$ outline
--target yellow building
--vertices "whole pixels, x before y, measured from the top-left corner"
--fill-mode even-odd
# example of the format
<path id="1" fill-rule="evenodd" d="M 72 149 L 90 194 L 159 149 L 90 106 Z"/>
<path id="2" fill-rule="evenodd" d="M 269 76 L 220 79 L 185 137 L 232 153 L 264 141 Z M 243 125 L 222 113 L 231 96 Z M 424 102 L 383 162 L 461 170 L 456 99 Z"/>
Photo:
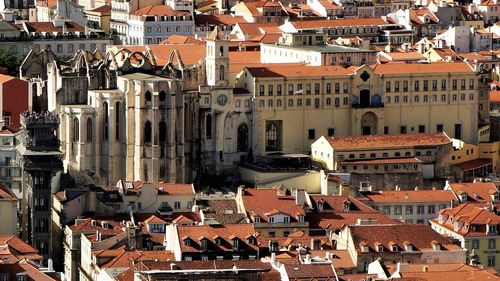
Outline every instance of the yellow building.
<path id="1" fill-rule="evenodd" d="M 249 67 L 243 70 L 236 83 L 238 87 L 246 88 L 253 97 L 253 122 L 251 130 L 251 144 L 254 154 L 259 155 L 278 152 L 291 153 L 302 153 L 310 151 L 310 146 L 320 135 L 335 136 L 410 133 L 431 133 L 445 131 L 449 136 L 471 143 L 477 143 L 478 125 L 478 76 L 466 62 L 452 63 L 407 64 L 395 63 L 345 68 L 337 66 L 306 66 L 272 65 L 261 67 Z"/>
<path id="2" fill-rule="evenodd" d="M 441 210 L 438 218 L 430 220 L 431 225 L 434 230 L 443 235 L 449 236 L 459 241 L 462 248 L 468 250 L 468 257 L 485 266 L 495 268 L 497 271 L 500 270 L 500 253 L 498 246 L 500 243 L 500 236 L 498 233 L 498 229 L 500 222 L 500 216 L 475 204 L 466 203 L 458 206 L 458 207 Z"/>
<path id="3" fill-rule="evenodd" d="M 17 235 L 18 229 L 18 218 L 17 209 L 18 199 L 13 192 L 6 187 L 0 184 L 0 213 L 2 216 L 2 226 L 0 229 L 0 235 Z"/>

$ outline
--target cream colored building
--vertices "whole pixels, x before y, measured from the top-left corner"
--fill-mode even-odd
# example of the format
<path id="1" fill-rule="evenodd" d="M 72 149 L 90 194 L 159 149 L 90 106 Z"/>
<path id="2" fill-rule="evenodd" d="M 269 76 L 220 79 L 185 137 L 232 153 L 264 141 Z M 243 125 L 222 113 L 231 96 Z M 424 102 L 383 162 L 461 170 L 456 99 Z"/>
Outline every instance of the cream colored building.
<path id="1" fill-rule="evenodd" d="M 347 69 L 337 66 L 311 66 L 295 67 L 276 65 L 260 67 L 249 67 L 243 70 L 238 77 L 237 86 L 246 88 L 254 97 L 251 147 L 256 155 L 279 152 L 292 153 L 310 152 L 310 146 L 320 135 L 341 136 L 371 134 L 424 133 L 446 132 L 449 136 L 464 140 L 469 143 L 476 143 L 478 126 L 478 82 L 477 75 L 467 63 L 455 63 L 404 64 L 392 63 L 372 66 L 351 67 Z"/>
<path id="2" fill-rule="evenodd" d="M 1 223 L 2 227 L 0 229 L 0 235 L 18 235 L 18 221 L 17 206 L 19 199 L 9 189 L 2 185 L 0 185 L 0 215 L 2 216 Z"/>
<path id="3" fill-rule="evenodd" d="M 116 188 L 122 197 L 123 201 L 121 211 L 125 212 L 130 211 L 142 213 L 157 213 L 190 212 L 194 203 L 195 190 L 193 184 L 175 184 L 160 182 L 154 183 L 132 182 L 120 181 L 116 184 Z"/>

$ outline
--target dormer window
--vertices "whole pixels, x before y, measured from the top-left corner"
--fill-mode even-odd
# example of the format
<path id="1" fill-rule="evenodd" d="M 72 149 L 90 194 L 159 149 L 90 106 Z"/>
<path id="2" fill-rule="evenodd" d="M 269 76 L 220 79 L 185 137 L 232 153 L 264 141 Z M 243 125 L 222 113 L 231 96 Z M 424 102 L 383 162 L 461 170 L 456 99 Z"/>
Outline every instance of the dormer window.
<path id="1" fill-rule="evenodd" d="M 468 194 L 465 193 L 461 194 L 461 201 L 467 201 L 467 195 Z"/>
<path id="2" fill-rule="evenodd" d="M 300 215 L 299 215 L 297 219 L 298 219 L 298 222 L 302 222 L 300 223 L 304 222 L 304 216 Z"/>
<path id="3" fill-rule="evenodd" d="M 201 242 L 201 250 L 203 251 L 207 251 L 208 247 L 207 239 L 206 238 L 202 238 L 200 242 Z"/>
<path id="4" fill-rule="evenodd" d="M 369 252 L 369 247 L 367 246 L 362 246 L 362 252 L 366 252 L 364 253 Z"/>
<path id="5" fill-rule="evenodd" d="M 397 252 L 398 250 L 398 246 L 397 245 L 393 245 L 391 250 L 393 251 L 391 252 Z"/>
<path id="6" fill-rule="evenodd" d="M 437 251 L 441 250 L 441 244 L 439 243 L 433 243 L 433 249 Z"/>
<path id="7" fill-rule="evenodd" d="M 497 233 L 497 225 L 487 225 L 487 233 Z"/>
<path id="8" fill-rule="evenodd" d="M 493 201 L 500 201 L 500 196 L 497 192 L 496 194 L 493 194 L 492 197 Z"/>
<path id="9" fill-rule="evenodd" d="M 237 250 L 239 245 L 239 240 L 238 238 L 234 238 L 230 241 L 232 241 L 232 246 L 233 250 Z"/>
<path id="10" fill-rule="evenodd" d="M 377 247 L 378 252 L 384 252 L 384 246 L 380 245 Z"/>
<path id="11" fill-rule="evenodd" d="M 345 200 L 347 201 L 344 201 L 344 211 L 349 211 L 350 209 L 351 202 L 349 200 Z"/>
<path id="12" fill-rule="evenodd" d="M 283 219 L 284 224 L 285 223 L 289 223 L 290 221 L 290 217 L 288 216 L 284 216 Z"/>
<path id="13" fill-rule="evenodd" d="M 477 231 L 477 226 L 475 225 L 471 225 L 471 231 Z"/>
<path id="14" fill-rule="evenodd" d="M 254 242 L 256 242 L 254 237 L 253 236 L 249 236 L 247 239 L 248 244 L 253 245 L 257 244 Z"/>
<path id="15" fill-rule="evenodd" d="M 190 246 L 191 242 L 192 241 L 188 238 L 185 238 L 184 241 L 184 245 L 186 246 Z"/>
<path id="16" fill-rule="evenodd" d="M 269 217 L 269 223 L 274 223 L 274 217 Z"/>
<path id="17" fill-rule="evenodd" d="M 405 249 L 407 252 L 411 252 L 413 249 L 413 248 L 411 244 L 407 244 L 406 246 L 405 244 Z"/>
<path id="18" fill-rule="evenodd" d="M 257 215 L 254 219 L 255 224 L 256 223 L 260 223 L 261 222 L 261 218 L 258 216 Z"/>
<path id="19" fill-rule="evenodd" d="M 322 201 L 318 201 L 317 204 L 318 210 L 320 213 L 323 209 L 324 202 Z"/>
<path id="20" fill-rule="evenodd" d="M 215 242 L 217 246 L 219 246 L 223 243 L 222 242 L 223 239 L 219 237 L 217 237 L 216 239 L 215 237 Z"/>

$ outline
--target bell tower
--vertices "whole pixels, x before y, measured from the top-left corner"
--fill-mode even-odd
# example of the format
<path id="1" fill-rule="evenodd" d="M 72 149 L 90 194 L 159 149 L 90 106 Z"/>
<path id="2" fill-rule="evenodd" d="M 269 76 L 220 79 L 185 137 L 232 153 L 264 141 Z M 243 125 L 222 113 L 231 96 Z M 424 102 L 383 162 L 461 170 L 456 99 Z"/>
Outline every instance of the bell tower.
<path id="1" fill-rule="evenodd" d="M 228 84 L 229 61 L 228 54 L 228 43 L 223 33 L 218 26 L 206 37 L 206 69 L 207 85 L 212 86 L 227 86 Z"/>

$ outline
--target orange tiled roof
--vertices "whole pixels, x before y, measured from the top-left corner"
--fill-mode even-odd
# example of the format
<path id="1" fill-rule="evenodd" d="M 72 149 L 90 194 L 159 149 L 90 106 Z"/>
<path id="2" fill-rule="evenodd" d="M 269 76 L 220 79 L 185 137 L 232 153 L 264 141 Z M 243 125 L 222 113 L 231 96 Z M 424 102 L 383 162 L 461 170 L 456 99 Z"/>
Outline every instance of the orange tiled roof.
<path id="1" fill-rule="evenodd" d="M 18 199 L 14 193 L 9 189 L 1 184 L 0 185 L 0 200 L 14 201 L 18 201 Z"/>
<path id="2" fill-rule="evenodd" d="M 457 200 L 457 199 L 451 190 L 401 190 L 397 191 L 385 190 L 383 191 L 366 193 L 365 196 L 370 200 L 375 203 L 396 202 L 409 202 L 413 203 L 422 202 L 449 202 L 452 200 Z"/>
<path id="3" fill-rule="evenodd" d="M 171 6 L 167 5 L 151 5 L 153 6 L 148 6 L 138 10 L 132 13 L 132 15 L 145 16 L 185 16 L 190 15 L 190 13 L 186 11 L 179 11 L 173 10 Z"/>
<path id="4" fill-rule="evenodd" d="M 152 215 L 152 216 L 145 220 L 144 223 L 147 224 L 166 224 L 166 221 L 165 221 L 157 216 L 156 215 Z"/>
<path id="5" fill-rule="evenodd" d="M 474 237 L 481 236 L 488 236 L 486 225 L 493 225 L 500 226 L 500 216 L 497 215 L 482 207 L 480 207 L 474 204 L 466 203 L 453 208 L 442 210 L 441 209 L 439 217 L 432 220 L 435 224 L 438 224 L 446 228 L 463 236 L 470 236 Z M 442 223 L 440 223 L 440 218 L 442 218 Z"/>
<path id="6" fill-rule="evenodd" d="M 225 40 L 226 38 L 225 34 L 223 33 L 219 27 L 220 26 L 216 26 L 212 32 L 206 37 L 206 40 Z"/>
<path id="7" fill-rule="evenodd" d="M 353 73 L 349 70 L 340 66 L 311 66 L 295 67 L 293 68 L 287 65 L 277 64 L 273 65 L 257 67 L 251 67 L 247 68 L 250 73 L 253 77 L 265 78 L 266 77 L 285 77 L 289 78 L 296 77 L 324 77 L 347 76 Z"/>
<path id="8" fill-rule="evenodd" d="M 132 266 L 141 261 L 156 261 L 154 262 L 166 261 L 175 259 L 174 254 L 168 251 L 139 251 L 136 250 L 132 251 L 124 251 L 120 254 L 107 263 L 101 266 L 104 268 L 127 268 Z"/>
<path id="9" fill-rule="evenodd" d="M 297 221 L 297 215 L 306 215 L 303 207 L 296 204 L 295 198 L 291 195 L 281 196 L 277 196 L 277 189 L 243 189 L 242 200 L 248 216 L 253 217 L 260 217 L 261 222 L 267 222 L 270 216 L 276 213 L 282 213 L 290 216 L 290 221 Z"/>
<path id="10" fill-rule="evenodd" d="M 372 66 L 372 67 L 377 74 L 407 74 L 430 73 L 472 73 L 473 71 L 471 67 L 467 64 L 463 62 L 438 62 L 434 63 L 407 63 L 394 63 L 380 64 Z"/>
<path id="11" fill-rule="evenodd" d="M 330 20 L 326 19 L 322 20 L 316 20 L 294 21 L 289 22 L 296 28 L 299 29 L 307 29 L 326 28 L 333 27 L 356 26 L 373 26 L 386 25 L 386 22 L 381 18 L 359 18 L 355 19 L 334 19 Z"/>
<path id="12" fill-rule="evenodd" d="M 465 193 L 467 197 L 468 202 L 493 202 L 491 195 L 499 191 L 497 187 L 493 182 L 478 182 L 480 181 L 472 183 L 449 183 L 452 192 L 459 196 Z"/>
<path id="13" fill-rule="evenodd" d="M 219 14 L 221 15 L 195 15 L 194 20 L 195 18 L 195 25 L 199 26 L 214 25 L 223 25 L 221 26 L 235 25 L 238 23 L 246 23 L 247 21 L 242 17 L 240 16 L 226 15 Z"/>
<path id="14" fill-rule="evenodd" d="M 8 280 L 19 280 L 17 274 L 25 274 L 27 280 L 46 281 L 52 281 L 61 280 L 58 278 L 54 278 L 42 272 L 33 262 L 26 259 L 22 259 L 12 263 L 3 264 L 5 263 L 0 263 L 0 272 L 7 274 Z"/>
<path id="15" fill-rule="evenodd" d="M 450 144 L 451 142 L 450 138 L 444 133 L 420 133 L 416 134 L 405 134 L 383 135 L 348 136 L 342 137 L 325 137 L 330 144 L 335 149 L 347 150 L 362 149 L 366 149 L 396 147 L 428 146 L 432 146 Z"/>
<path id="16" fill-rule="evenodd" d="M 108 4 L 101 6 L 90 11 L 100 13 L 107 14 L 111 12 L 111 5 Z"/>
<path id="17" fill-rule="evenodd" d="M 405 244 L 411 244 L 414 251 L 430 250 L 433 249 L 432 243 L 437 243 L 441 244 L 443 250 L 454 250 L 458 251 L 462 250 L 460 247 L 455 245 L 449 240 L 435 231 L 429 225 L 399 224 L 395 225 L 377 225 L 355 226 L 350 227 L 352 238 L 358 254 L 362 254 L 361 243 L 369 247 L 370 252 L 378 252 L 377 245 L 384 246 L 385 251 L 392 252 L 392 245 L 398 245 L 398 251 L 404 251 L 405 247 Z"/>
<path id="18" fill-rule="evenodd" d="M 65 22 L 65 27 L 56 27 L 53 22 L 25 22 L 27 29 L 28 32 L 61 32 L 74 32 L 72 33 L 81 32 L 85 32 L 85 28 L 84 27 L 73 22 Z"/>
<path id="19" fill-rule="evenodd" d="M 490 91 L 490 102 L 500 102 L 500 90 L 492 90 L 494 91 Z"/>
<path id="20" fill-rule="evenodd" d="M 487 158 L 478 158 L 480 159 L 475 159 L 456 164 L 453 165 L 463 171 L 466 171 L 475 169 L 483 167 L 492 164 L 492 160 Z"/>
<path id="21" fill-rule="evenodd" d="M 256 251 L 259 247 L 255 244 L 250 244 L 247 240 L 249 236 L 256 238 L 257 234 L 255 231 L 253 224 L 227 224 L 223 225 L 206 225 L 184 226 L 177 226 L 177 231 L 182 252 L 197 252 L 202 251 L 201 246 L 201 239 L 208 239 L 208 246 L 211 250 L 225 252 L 233 252 L 231 239 L 238 238 L 239 242 L 239 251 Z M 218 245 L 215 240 L 216 239 L 222 239 L 221 243 Z M 187 239 L 191 240 L 188 245 L 184 241 Z"/>

